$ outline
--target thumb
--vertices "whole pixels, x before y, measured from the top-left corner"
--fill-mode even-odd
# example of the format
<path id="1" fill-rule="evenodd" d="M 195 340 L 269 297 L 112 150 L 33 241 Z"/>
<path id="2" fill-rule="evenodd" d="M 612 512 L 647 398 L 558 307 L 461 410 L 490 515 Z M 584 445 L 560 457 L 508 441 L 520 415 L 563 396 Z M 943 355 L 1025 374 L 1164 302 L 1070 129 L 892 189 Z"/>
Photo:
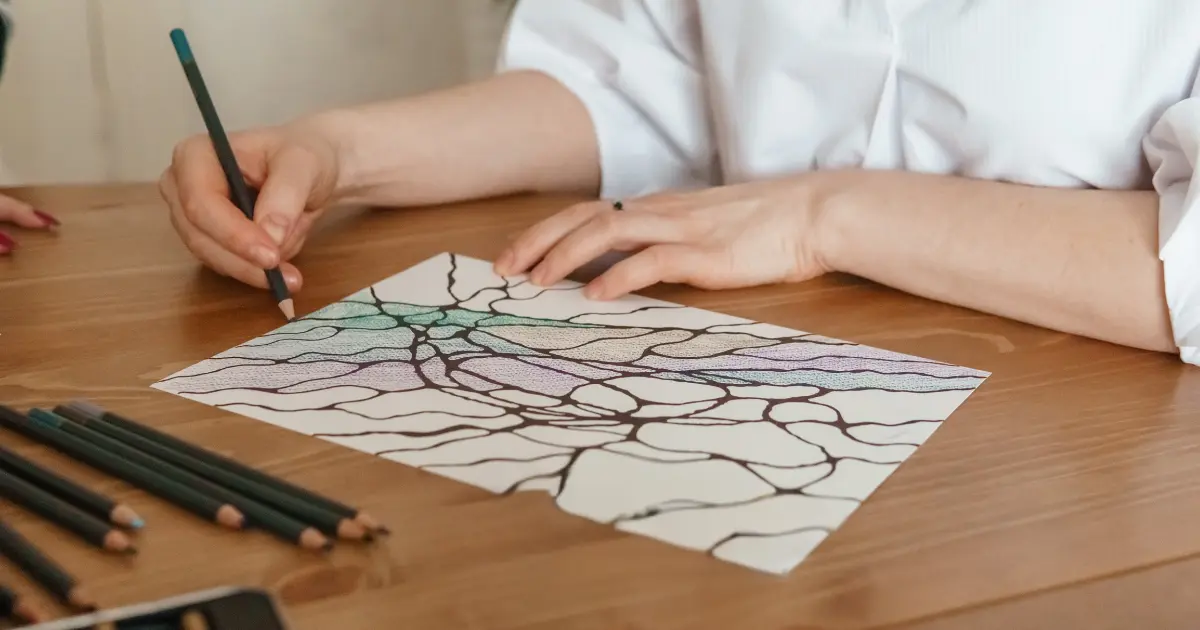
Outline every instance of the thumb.
<path id="1" fill-rule="evenodd" d="M 300 218 L 312 200 L 322 175 L 319 162 L 312 153 L 300 147 L 285 147 L 269 160 L 266 177 L 255 203 L 254 221 L 267 233 L 277 246 L 282 246 L 299 222 Z"/>

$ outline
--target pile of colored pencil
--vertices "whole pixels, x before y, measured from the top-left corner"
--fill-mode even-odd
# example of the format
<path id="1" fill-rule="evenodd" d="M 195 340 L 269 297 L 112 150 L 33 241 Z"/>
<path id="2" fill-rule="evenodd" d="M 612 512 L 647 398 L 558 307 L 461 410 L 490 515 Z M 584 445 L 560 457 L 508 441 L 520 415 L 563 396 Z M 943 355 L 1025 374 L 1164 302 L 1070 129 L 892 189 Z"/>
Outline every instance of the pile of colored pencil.
<path id="1" fill-rule="evenodd" d="M 332 549 L 334 539 L 366 542 L 388 531 L 368 514 L 86 402 L 76 401 L 47 410 L 34 408 L 25 415 L 0 404 L 0 425 L 145 491 L 216 524 L 234 530 L 258 528 L 304 549 L 323 552 Z M 107 551 L 132 555 L 138 551 L 126 531 L 141 529 L 145 523 L 131 508 L 87 489 L 0 446 L 0 497 L 53 522 L 94 546 Z M 4 556 L 67 605 L 83 610 L 94 609 L 97 604 L 69 575 L 6 524 L 0 522 L 0 556 Z M 12 592 L 0 585 L 0 616 L 11 608 L 13 617 L 35 618 Z"/>

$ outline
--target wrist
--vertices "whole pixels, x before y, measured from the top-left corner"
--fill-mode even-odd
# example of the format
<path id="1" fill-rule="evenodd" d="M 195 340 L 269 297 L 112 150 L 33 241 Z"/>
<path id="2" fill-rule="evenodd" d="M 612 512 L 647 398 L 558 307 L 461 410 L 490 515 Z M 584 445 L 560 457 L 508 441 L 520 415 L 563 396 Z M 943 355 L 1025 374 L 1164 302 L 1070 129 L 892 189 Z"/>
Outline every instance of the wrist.
<path id="1" fill-rule="evenodd" d="M 336 109 L 322 112 L 299 119 L 288 126 L 298 133 L 311 139 L 330 155 L 334 172 L 331 202 L 341 202 L 357 196 L 368 186 L 360 150 L 357 140 L 361 135 L 358 129 L 362 124 L 357 120 L 360 114 L 348 109 Z"/>
<path id="2" fill-rule="evenodd" d="M 866 188 L 864 171 L 832 171 L 822 174 L 824 180 L 814 202 L 817 208 L 815 231 L 815 256 L 825 272 L 853 273 L 856 237 L 864 208 L 868 205 L 861 201 L 862 191 Z"/>

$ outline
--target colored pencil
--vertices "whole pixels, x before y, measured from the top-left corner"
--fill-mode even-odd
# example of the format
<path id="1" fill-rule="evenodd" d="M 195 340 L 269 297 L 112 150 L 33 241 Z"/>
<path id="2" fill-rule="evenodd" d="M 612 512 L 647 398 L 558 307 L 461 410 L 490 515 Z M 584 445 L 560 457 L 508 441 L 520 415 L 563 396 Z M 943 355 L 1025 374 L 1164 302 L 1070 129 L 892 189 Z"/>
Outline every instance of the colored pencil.
<path id="1" fill-rule="evenodd" d="M 169 35 L 207 129 L 219 162 L 225 174 L 232 200 L 249 220 L 253 220 L 256 197 L 245 180 L 212 99 L 184 32 L 180 29 L 173 29 Z M 295 318 L 294 304 L 281 273 L 277 267 L 265 271 L 269 287 L 276 302 L 289 321 Z"/>
<path id="2" fill-rule="evenodd" d="M 140 529 L 145 525 L 143 519 L 129 507 L 88 489 L 45 468 L 7 449 L 0 447 L 0 469 L 9 471 L 92 514 L 107 519 L 117 525 L 133 529 Z"/>
<path id="3" fill-rule="evenodd" d="M 132 555 L 138 551 L 126 535 L 100 519 L 11 474 L 0 473 L 0 496 L 26 509 L 75 534 L 90 544 L 105 550 Z"/>
<path id="4" fill-rule="evenodd" d="M 90 442 L 64 432 L 44 426 L 9 408 L 0 405 L 0 425 L 53 448 L 86 464 L 110 474 L 208 520 L 232 529 L 241 529 L 246 518 L 235 508 L 171 479 L 157 472 L 98 447 Z"/>
<path id="5" fill-rule="evenodd" d="M 364 511 L 346 505 L 257 470 L 239 462 L 109 411 L 88 401 L 74 400 L 67 405 L 80 412 L 184 453 L 196 459 L 237 474 L 264 485 L 320 506 L 327 510 L 355 520 L 369 530 L 381 534 L 387 534 L 389 530 Z"/>
<path id="6" fill-rule="evenodd" d="M 78 585 L 77 580 L 66 572 L 62 567 L 45 555 L 24 537 L 5 523 L 0 522 L 0 554 L 7 558 L 59 600 L 64 603 L 81 610 L 96 610 L 96 603 L 87 591 Z"/>
<path id="7" fill-rule="evenodd" d="M 332 543 L 314 527 L 296 520 L 265 505 L 123 443 L 61 416 L 41 409 L 32 409 L 29 413 L 30 419 L 54 431 L 75 436 L 104 450 L 236 508 L 246 519 L 249 524 L 260 528 L 306 549 L 326 551 L 332 548 Z"/>
<path id="8" fill-rule="evenodd" d="M 46 620 L 47 616 L 40 610 L 31 604 L 9 587 L 0 584 L 0 618 L 26 623 L 40 623 Z"/>
<path id="9" fill-rule="evenodd" d="M 216 467 L 159 443 L 98 419 L 70 405 L 59 405 L 53 412 L 164 461 L 220 484 L 251 499 L 266 504 L 303 522 L 310 523 L 323 533 L 350 540 L 363 540 L 371 534 L 355 521 L 251 480 L 221 468 Z"/>

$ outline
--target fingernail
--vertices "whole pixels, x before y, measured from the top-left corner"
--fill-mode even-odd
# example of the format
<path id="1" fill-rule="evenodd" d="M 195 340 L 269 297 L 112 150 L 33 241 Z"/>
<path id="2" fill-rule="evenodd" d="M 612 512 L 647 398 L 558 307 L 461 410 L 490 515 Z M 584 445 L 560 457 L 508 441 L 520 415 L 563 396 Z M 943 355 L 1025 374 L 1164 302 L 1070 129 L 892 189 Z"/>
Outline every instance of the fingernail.
<path id="1" fill-rule="evenodd" d="M 282 245 L 286 237 L 290 227 L 289 223 L 284 217 L 277 215 L 272 215 L 265 218 L 263 228 L 277 245 Z"/>
<path id="2" fill-rule="evenodd" d="M 17 243 L 11 236 L 4 232 L 0 232 L 0 253 L 7 253 L 15 249 Z"/>
<path id="3" fill-rule="evenodd" d="M 601 289 L 597 285 L 591 284 L 587 284 L 582 291 L 585 298 L 590 299 L 596 299 L 601 293 Z"/>
<path id="4" fill-rule="evenodd" d="M 33 212 L 38 218 L 40 218 L 47 227 L 57 226 L 61 225 L 60 221 L 53 216 L 40 210 L 34 209 Z"/>
<path id="5" fill-rule="evenodd" d="M 274 250 L 265 246 L 257 246 L 253 251 L 253 256 L 259 264 L 265 268 L 272 268 L 276 266 L 276 254 Z"/>

